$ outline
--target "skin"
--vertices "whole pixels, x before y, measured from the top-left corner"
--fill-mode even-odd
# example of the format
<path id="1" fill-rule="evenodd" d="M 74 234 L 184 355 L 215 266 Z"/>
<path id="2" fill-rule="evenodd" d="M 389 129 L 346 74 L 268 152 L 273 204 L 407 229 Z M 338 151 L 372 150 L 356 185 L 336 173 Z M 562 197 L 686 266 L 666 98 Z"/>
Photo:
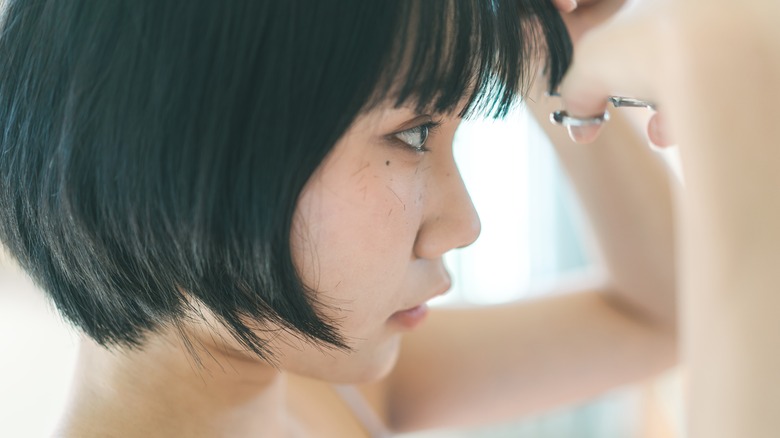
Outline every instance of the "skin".
<path id="1" fill-rule="evenodd" d="M 451 144 L 459 119 L 453 116 L 417 115 L 408 110 L 382 110 L 371 112 L 356 122 L 309 181 L 300 201 L 296 228 L 304 230 L 297 234 L 302 239 L 292 245 L 304 280 L 326 296 L 333 309 L 329 309 L 328 316 L 340 322 L 341 331 L 350 337 L 351 353 L 333 352 L 333 360 L 325 367 L 318 363 L 310 368 L 298 368 L 313 353 L 307 347 L 299 350 L 284 349 L 281 364 L 284 369 L 316 378 L 349 382 L 372 380 L 387 373 L 397 357 L 403 326 L 392 316 L 395 312 L 416 307 L 450 288 L 450 278 L 443 265 L 442 256 L 451 249 L 468 245 L 479 236 L 480 222 L 454 163 Z M 398 138 L 386 134 L 416 127 L 436 119 L 442 124 L 428 137 L 426 153 L 413 150 Z"/>
<path id="2" fill-rule="evenodd" d="M 780 356 L 780 343 L 777 339 L 778 280 L 777 255 L 780 245 L 780 209 L 776 189 L 779 185 L 780 150 L 776 146 L 776 103 L 780 97 L 780 31 L 777 26 L 780 9 L 774 2 L 745 1 L 741 2 L 691 0 L 687 2 L 656 2 L 635 16 L 616 22 L 589 35 L 561 90 L 567 108 L 575 115 L 591 114 L 604 108 L 604 96 L 616 88 L 655 100 L 663 112 L 666 122 L 660 131 L 679 140 L 681 163 L 686 181 L 681 204 L 678 248 L 682 313 L 683 356 L 688 369 L 688 436 L 693 438 L 760 437 L 774 436 L 779 427 L 780 388 L 774 383 Z M 599 132 L 575 132 L 578 141 L 591 141 Z"/>
<path id="3" fill-rule="evenodd" d="M 150 339 L 144 350 L 110 352 L 87 341 L 82 345 L 71 403 L 58 432 L 63 436 L 108 436 L 120 429 L 123 436 L 361 436 L 360 425 L 332 391 L 332 382 L 355 383 L 392 430 L 455 426 L 505 419 L 590 397 L 604 390 L 660 371 L 676 362 L 675 314 L 671 196 L 663 165 L 647 153 L 642 135 L 618 119 L 602 138 L 602 146 L 594 155 L 583 154 L 558 131 L 552 137 L 590 215 L 610 274 L 604 281 L 579 285 L 568 293 L 534 301 L 479 309 L 435 310 L 424 324 L 412 330 L 400 321 L 395 312 L 412 308 L 445 291 L 450 283 L 440 257 L 449 250 L 470 244 L 479 235 L 479 222 L 452 157 L 452 139 L 460 120 L 448 114 L 419 115 L 407 110 L 384 107 L 362 115 L 343 136 L 307 184 L 298 205 L 291 244 L 303 281 L 318 291 L 327 316 L 338 319 L 351 351 L 326 350 L 300 341 L 295 335 L 271 328 L 270 348 L 278 354 L 276 367 L 247 356 L 209 321 L 186 327 L 198 349 L 201 362 L 197 367 L 174 331 L 164 331 Z M 393 135 L 433 120 L 441 123 L 426 141 L 427 153 L 413 150 Z M 556 103 L 539 101 L 535 111 L 544 118 Z M 648 229 L 662 238 L 642 238 Z"/>
<path id="4" fill-rule="evenodd" d="M 441 127 L 430 137 L 430 152 L 420 155 L 399 144 L 385 142 L 386 134 L 405 126 L 411 114 L 403 110 L 370 114 L 350 130 L 311 181 L 301 201 L 298 230 L 311 222 L 294 248 L 318 247 L 319 266 L 330 265 L 334 272 L 318 274 L 312 268 L 303 278 L 323 284 L 339 284 L 327 296 L 344 307 L 342 331 L 352 342 L 353 352 L 322 351 L 289 335 L 278 335 L 271 344 L 278 353 L 279 369 L 244 355 L 209 324 L 189 328 L 200 347 L 201 368 L 196 368 L 175 332 L 152 337 L 144 350 L 111 353 L 87 341 L 82 345 L 70 408 L 60 428 L 60 436 L 106 436 L 119 429 L 126 436 L 359 436 L 363 433 L 350 412 L 335 395 L 329 382 L 363 383 L 360 388 L 390 428 L 401 431 L 470 425 L 510 418 L 591 397 L 608 388 L 658 372 L 674 362 L 674 332 L 657 311 L 670 312 L 674 308 L 651 307 L 666 286 L 651 274 L 633 279 L 634 284 L 652 284 L 632 295 L 607 283 L 582 284 L 559 296 L 489 308 L 433 311 L 427 321 L 411 332 L 392 318 L 392 313 L 415 305 L 446 289 L 448 280 L 440 261 L 441 253 L 476 237 L 479 229 L 477 218 L 452 162 L 451 140 L 459 120 L 443 118 Z M 645 148 L 606 144 L 603 153 L 586 162 L 571 158 L 572 169 L 603 169 L 587 178 L 579 177 L 584 192 L 615 185 L 617 175 L 607 159 L 634 162 L 634 173 L 656 174 L 659 189 L 664 186 L 660 163 L 650 159 L 637 168 L 636 159 L 644 159 Z M 611 194 L 601 202 L 614 206 L 602 214 L 602 228 L 648 225 L 613 205 L 634 198 L 633 189 Z M 375 246 L 354 246 L 364 239 L 381 239 L 372 223 L 381 217 L 394 230 L 382 241 L 391 251 L 377 253 Z M 651 259 L 666 247 L 664 242 L 655 248 L 644 241 Z M 361 266 L 343 261 L 356 251 L 361 251 Z M 631 240 L 614 253 L 637 253 Z M 384 277 L 396 278 L 377 288 L 377 276 Z M 362 233 L 359 239 L 339 237 L 344 233 Z M 388 183 L 399 196 L 388 194 Z M 647 193 L 664 196 L 664 189 Z M 562 156 L 573 149 L 566 143 Z M 431 192 L 431 180 L 439 182 Z"/>

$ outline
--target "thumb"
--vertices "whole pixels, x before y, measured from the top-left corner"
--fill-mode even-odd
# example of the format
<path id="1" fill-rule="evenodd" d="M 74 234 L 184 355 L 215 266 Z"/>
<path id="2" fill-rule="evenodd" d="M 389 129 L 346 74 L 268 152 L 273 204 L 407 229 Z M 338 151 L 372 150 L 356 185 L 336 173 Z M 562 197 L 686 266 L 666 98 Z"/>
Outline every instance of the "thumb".
<path id="1" fill-rule="evenodd" d="M 578 5 L 577 0 L 553 0 L 554 5 L 560 12 L 567 13 L 571 12 L 576 9 Z"/>

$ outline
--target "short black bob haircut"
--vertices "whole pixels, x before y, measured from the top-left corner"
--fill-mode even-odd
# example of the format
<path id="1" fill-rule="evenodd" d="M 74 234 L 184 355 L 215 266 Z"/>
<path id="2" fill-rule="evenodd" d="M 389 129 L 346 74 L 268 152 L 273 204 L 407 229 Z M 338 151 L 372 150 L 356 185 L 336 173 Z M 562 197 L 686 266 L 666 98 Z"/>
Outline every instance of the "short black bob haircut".
<path id="1" fill-rule="evenodd" d="M 328 348 L 349 348 L 335 321 L 324 320 L 315 292 L 302 285 L 290 253 L 291 222 L 301 188 L 358 114 L 382 102 L 414 105 L 419 111 L 452 112 L 465 97 L 468 104 L 461 116 L 478 113 L 500 116 L 519 98 L 535 70 L 532 60 L 541 57 L 552 87 L 560 80 L 571 59 L 571 43 L 560 16 L 549 0 L 6 0 L 0 41 L 0 237 L 10 253 L 49 296 L 66 319 L 104 346 L 142 347 L 146 336 L 165 327 L 181 328 L 196 302 L 209 310 L 247 350 L 270 361 L 274 358 L 258 328 L 268 322 Z"/>

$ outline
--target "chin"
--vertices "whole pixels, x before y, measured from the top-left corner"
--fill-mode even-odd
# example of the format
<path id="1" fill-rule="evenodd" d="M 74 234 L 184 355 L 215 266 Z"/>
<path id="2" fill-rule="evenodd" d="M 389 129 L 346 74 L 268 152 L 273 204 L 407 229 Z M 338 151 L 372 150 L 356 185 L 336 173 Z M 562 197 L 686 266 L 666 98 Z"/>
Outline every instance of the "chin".
<path id="1" fill-rule="evenodd" d="M 350 383 L 360 384 L 368 383 L 383 379 L 389 375 L 397 363 L 399 349 L 396 349 L 392 357 L 377 363 L 372 364 L 372 366 L 366 367 L 365 371 L 354 381 Z"/>
<path id="2" fill-rule="evenodd" d="M 319 367 L 316 374 L 310 377 L 339 384 L 359 384 L 368 383 L 382 379 L 390 373 L 396 364 L 399 355 L 401 336 L 398 335 L 384 341 L 380 345 L 368 346 L 364 345 L 358 350 L 354 350 L 350 352 L 340 353 L 330 356 L 332 360 L 325 366 Z"/>

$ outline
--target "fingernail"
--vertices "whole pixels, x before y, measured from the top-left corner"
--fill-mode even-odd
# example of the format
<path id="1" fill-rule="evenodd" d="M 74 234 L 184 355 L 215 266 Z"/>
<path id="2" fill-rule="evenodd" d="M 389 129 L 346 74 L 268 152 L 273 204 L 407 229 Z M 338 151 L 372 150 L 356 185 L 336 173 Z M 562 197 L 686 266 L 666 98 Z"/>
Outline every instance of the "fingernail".
<path id="1" fill-rule="evenodd" d="M 578 4 L 577 5 L 577 0 L 569 0 L 568 3 L 569 4 L 567 8 L 566 12 L 571 12 L 577 8 Z"/>
<path id="2" fill-rule="evenodd" d="M 568 126 L 567 128 L 569 136 L 575 143 L 583 144 L 592 142 L 598 137 L 601 127 L 600 123 L 599 125 L 577 126 Z"/>

